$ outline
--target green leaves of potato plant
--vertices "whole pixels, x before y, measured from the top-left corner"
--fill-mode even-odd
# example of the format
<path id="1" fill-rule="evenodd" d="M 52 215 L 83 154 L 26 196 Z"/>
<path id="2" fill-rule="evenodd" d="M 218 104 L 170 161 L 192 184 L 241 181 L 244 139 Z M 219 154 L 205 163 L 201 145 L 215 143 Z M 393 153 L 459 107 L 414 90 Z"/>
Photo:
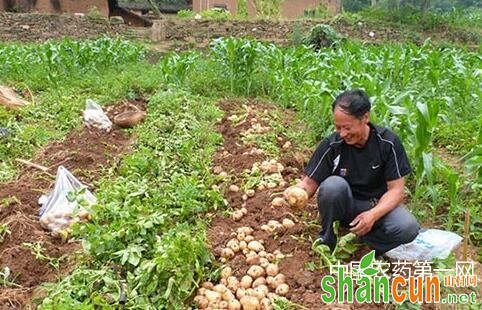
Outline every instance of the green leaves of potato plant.
<path id="1" fill-rule="evenodd" d="M 85 239 L 85 248 L 96 263 L 91 266 L 93 272 L 98 269 L 119 270 L 119 278 L 126 283 L 127 306 L 131 308 L 154 309 L 171 309 L 182 308 L 184 301 L 195 289 L 195 284 L 205 278 L 211 263 L 210 249 L 206 247 L 205 228 L 198 217 L 206 211 L 223 206 L 224 202 L 220 193 L 210 188 L 214 181 L 209 169 L 215 147 L 220 141 L 220 136 L 210 129 L 222 113 L 210 102 L 181 91 L 175 92 L 167 91 L 158 93 L 151 98 L 148 107 L 149 113 L 145 122 L 134 129 L 137 136 L 134 153 L 125 157 L 115 173 L 100 181 L 97 196 L 100 203 L 93 208 L 93 222 L 81 227 L 79 232 Z M 66 299 L 55 292 L 63 286 L 77 285 L 71 277 L 57 285 L 50 299 L 51 304 L 62 304 Z M 78 296 L 77 302 L 91 304 L 95 302 L 90 296 Z M 109 290 L 108 294 L 114 296 L 115 292 Z M 108 303 L 116 306 L 115 300 Z"/>

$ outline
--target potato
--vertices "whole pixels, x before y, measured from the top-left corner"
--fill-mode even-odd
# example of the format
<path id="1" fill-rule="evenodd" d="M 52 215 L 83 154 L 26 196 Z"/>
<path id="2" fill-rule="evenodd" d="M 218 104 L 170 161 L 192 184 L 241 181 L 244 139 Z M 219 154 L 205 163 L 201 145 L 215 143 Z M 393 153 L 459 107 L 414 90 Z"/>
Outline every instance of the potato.
<path id="1" fill-rule="evenodd" d="M 234 257 L 235 255 L 235 254 L 232 249 L 228 248 L 224 248 L 221 253 L 221 255 L 223 258 L 230 259 Z"/>
<path id="2" fill-rule="evenodd" d="M 233 271 L 231 267 L 227 266 L 223 268 L 221 272 L 221 278 L 225 278 L 226 279 L 231 276 Z"/>
<path id="3" fill-rule="evenodd" d="M 227 302 L 231 300 L 235 299 L 235 297 L 233 293 L 231 292 L 233 291 L 228 290 L 221 295 L 222 300 L 227 301 Z"/>
<path id="4" fill-rule="evenodd" d="M 292 145 L 290 141 L 286 141 L 283 145 L 282 148 L 285 149 L 289 149 L 291 146 Z"/>
<path id="5" fill-rule="evenodd" d="M 247 242 L 243 240 L 239 242 L 239 246 L 240 250 L 244 251 L 242 250 L 247 249 Z"/>
<path id="6" fill-rule="evenodd" d="M 242 287 L 239 287 L 236 291 L 236 298 L 239 300 L 246 295 L 246 289 Z"/>
<path id="7" fill-rule="evenodd" d="M 269 284 L 271 288 L 275 289 L 282 284 L 284 284 L 286 282 L 286 278 L 283 273 L 278 273 L 273 279 L 272 283 L 270 284 Z"/>
<path id="8" fill-rule="evenodd" d="M 92 218 L 91 214 L 86 210 L 82 210 L 78 212 L 77 215 L 81 221 L 86 222 L 91 220 Z"/>
<path id="9" fill-rule="evenodd" d="M 236 292 L 239 287 L 239 282 L 235 276 L 231 276 L 227 278 L 227 288 L 233 292 Z"/>
<path id="10" fill-rule="evenodd" d="M 258 254 L 259 256 L 263 258 L 266 257 L 267 253 L 266 251 L 262 250 L 263 251 L 259 251 Z"/>
<path id="11" fill-rule="evenodd" d="M 260 261 L 259 266 L 262 266 L 260 267 L 265 268 L 270 264 L 268 260 L 264 257 L 260 258 Z"/>
<path id="12" fill-rule="evenodd" d="M 219 173 L 219 177 L 223 178 L 224 179 L 228 177 L 228 176 L 227 172 L 223 171 Z"/>
<path id="13" fill-rule="evenodd" d="M 283 218 L 282 225 L 287 229 L 291 228 L 295 226 L 295 224 L 292 220 L 285 218 L 284 220 Z"/>
<path id="14" fill-rule="evenodd" d="M 246 258 L 246 263 L 249 265 L 258 265 L 260 260 L 260 259 L 259 255 L 251 255 Z"/>
<path id="15" fill-rule="evenodd" d="M 206 290 L 205 297 L 206 295 L 206 298 L 210 304 L 213 303 L 219 303 L 217 302 L 221 301 L 221 294 L 217 292 L 209 290 Z"/>
<path id="16" fill-rule="evenodd" d="M 239 244 L 240 243 L 232 243 L 230 249 L 231 247 L 231 251 L 232 249 L 234 253 L 238 253 L 240 251 Z"/>
<path id="17" fill-rule="evenodd" d="M 271 288 L 271 286 L 274 281 L 274 277 L 270 276 L 267 276 L 266 279 L 266 284 L 270 286 Z"/>
<path id="18" fill-rule="evenodd" d="M 255 288 L 261 285 L 265 285 L 266 283 L 266 279 L 264 277 L 260 277 L 253 281 L 252 287 Z"/>
<path id="19" fill-rule="evenodd" d="M 243 276 L 240 282 L 240 287 L 246 289 L 250 288 L 252 284 L 253 280 L 254 279 L 251 276 L 247 275 L 244 276 Z"/>
<path id="20" fill-rule="evenodd" d="M 270 232 L 270 233 L 274 231 L 275 229 L 271 227 L 270 226 L 265 224 L 266 225 L 262 225 L 261 228 L 260 226 L 261 230 L 268 232 Z"/>
<path id="21" fill-rule="evenodd" d="M 213 290 L 214 286 L 212 282 L 207 281 L 201 284 L 202 288 L 209 289 L 209 290 Z"/>
<path id="22" fill-rule="evenodd" d="M 245 193 L 244 195 L 243 193 L 242 198 L 243 201 L 247 201 L 248 199 L 248 197 Z"/>
<path id="23" fill-rule="evenodd" d="M 274 254 L 272 253 L 267 253 L 265 258 L 270 262 L 273 262 L 275 259 L 276 258 Z"/>
<path id="24" fill-rule="evenodd" d="M 215 166 L 213 169 L 213 173 L 216 174 L 220 174 L 223 170 L 224 169 L 220 166 Z"/>
<path id="25" fill-rule="evenodd" d="M 239 191 L 239 187 L 236 185 L 232 185 L 229 187 L 229 191 L 232 192 L 237 192 Z"/>
<path id="26" fill-rule="evenodd" d="M 236 238 L 240 241 L 241 241 L 245 240 L 246 236 L 247 235 L 243 232 L 238 233 L 236 234 Z"/>
<path id="27" fill-rule="evenodd" d="M 227 309 L 228 305 L 228 302 L 224 300 L 220 302 L 219 303 L 218 305 L 220 309 Z"/>
<path id="28" fill-rule="evenodd" d="M 254 232 L 253 228 L 245 226 L 243 227 L 238 228 L 236 232 L 239 233 L 244 233 L 246 235 L 252 235 L 253 231 Z"/>
<path id="29" fill-rule="evenodd" d="M 287 200 L 290 207 L 294 209 L 303 209 L 306 205 L 308 200 L 308 196 L 307 192 L 303 189 L 299 187 L 293 187 L 288 190 L 287 194 L 288 198 Z"/>
<path id="30" fill-rule="evenodd" d="M 270 299 L 265 297 L 266 298 L 264 298 L 260 301 L 261 309 L 262 310 L 271 310 L 274 308 L 271 306 L 271 302 Z"/>
<path id="31" fill-rule="evenodd" d="M 242 211 L 240 210 L 235 210 L 232 215 L 232 219 L 235 221 L 240 221 L 244 215 Z"/>
<path id="32" fill-rule="evenodd" d="M 252 235 L 248 235 L 244 238 L 244 242 L 245 240 L 248 244 L 254 240 L 254 237 Z"/>
<path id="33" fill-rule="evenodd" d="M 207 298 L 203 296 L 199 295 L 197 295 L 194 299 L 194 304 L 200 309 L 206 309 L 208 306 L 209 302 Z"/>
<path id="34" fill-rule="evenodd" d="M 261 284 L 254 288 L 255 290 L 256 291 L 261 293 L 263 297 L 262 298 L 266 297 L 267 293 L 268 295 L 269 290 L 267 286 L 263 284 Z"/>
<path id="35" fill-rule="evenodd" d="M 258 299 L 252 296 L 243 296 L 245 297 L 241 298 L 240 302 L 243 310 L 259 310 L 261 309 L 260 306 Z"/>
<path id="36" fill-rule="evenodd" d="M 198 289 L 198 295 L 205 295 L 206 290 L 207 289 L 202 287 Z"/>
<path id="37" fill-rule="evenodd" d="M 231 248 L 235 253 L 239 252 L 240 248 L 239 241 L 236 239 L 232 239 L 229 241 L 228 242 L 226 246 L 227 248 Z"/>
<path id="38" fill-rule="evenodd" d="M 68 240 L 69 234 L 69 230 L 65 229 L 61 229 L 52 233 L 52 236 L 57 239 L 61 240 L 62 242 L 66 242 Z"/>
<path id="39" fill-rule="evenodd" d="M 259 301 L 266 296 L 262 290 L 253 289 L 251 288 L 247 290 L 246 293 L 247 296 L 252 296 L 256 298 Z"/>
<path id="40" fill-rule="evenodd" d="M 273 277 L 277 275 L 279 271 L 279 269 L 277 265 L 273 264 L 269 264 L 266 268 L 266 274 L 269 276 L 273 276 Z"/>
<path id="41" fill-rule="evenodd" d="M 254 197 L 255 195 L 255 190 L 251 189 L 248 190 L 244 193 L 250 198 Z"/>
<path id="42" fill-rule="evenodd" d="M 265 275 L 265 270 L 261 267 L 257 265 L 253 265 L 248 269 L 247 274 L 254 279 L 258 278 L 259 277 L 264 277 Z"/>
<path id="43" fill-rule="evenodd" d="M 45 217 L 40 218 L 40 224 L 42 228 L 48 230 L 48 227 L 50 223 L 49 218 L 47 216 L 43 216 Z"/>
<path id="44" fill-rule="evenodd" d="M 281 197 L 278 197 L 274 198 L 271 204 L 271 206 L 277 208 L 285 206 L 287 206 L 287 202 L 282 198 Z"/>
<path id="45" fill-rule="evenodd" d="M 243 214 L 244 215 L 245 215 L 249 212 L 248 211 L 245 207 L 245 204 L 240 210 Z"/>
<path id="46" fill-rule="evenodd" d="M 281 296 L 286 296 L 289 290 L 289 286 L 287 284 L 283 283 L 284 284 L 280 284 L 275 290 L 275 293 Z"/>
<path id="47" fill-rule="evenodd" d="M 268 222 L 268 226 L 273 227 L 271 228 L 277 229 L 283 226 L 282 225 L 282 224 L 275 220 L 269 220 Z"/>
<path id="48" fill-rule="evenodd" d="M 270 189 L 274 188 L 278 185 L 276 183 L 272 182 L 268 182 L 266 185 L 267 188 Z"/>
<path id="49" fill-rule="evenodd" d="M 239 301 L 235 299 L 231 299 L 233 300 L 228 301 L 228 310 L 241 310 L 241 305 Z"/>
<path id="50" fill-rule="evenodd" d="M 215 285 L 213 290 L 216 292 L 220 293 L 221 295 L 225 293 L 227 291 L 228 291 L 227 287 L 223 284 L 218 284 L 216 285 Z"/>
<path id="51" fill-rule="evenodd" d="M 259 252 L 264 251 L 264 246 L 260 243 L 257 241 L 252 241 L 248 243 L 248 249 L 252 250 L 256 252 Z"/>

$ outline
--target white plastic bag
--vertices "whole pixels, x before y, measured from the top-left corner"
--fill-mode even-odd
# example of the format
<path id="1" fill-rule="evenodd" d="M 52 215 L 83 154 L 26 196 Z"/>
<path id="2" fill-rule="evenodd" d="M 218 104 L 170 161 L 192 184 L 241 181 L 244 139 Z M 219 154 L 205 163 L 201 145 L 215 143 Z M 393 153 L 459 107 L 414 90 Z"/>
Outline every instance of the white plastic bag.
<path id="1" fill-rule="evenodd" d="M 435 258 L 439 258 L 444 259 L 454 250 L 459 246 L 463 238 L 455 233 L 436 229 L 429 229 L 425 230 L 422 230 L 416 238 L 411 243 L 403 244 L 385 253 L 387 256 L 394 259 L 410 261 L 421 260 L 431 260 Z"/>
<path id="2" fill-rule="evenodd" d="M 53 191 L 39 198 L 39 202 L 42 206 L 40 210 L 40 223 L 43 228 L 53 232 L 70 227 L 74 222 L 83 221 L 88 221 L 90 218 L 90 214 L 87 209 L 92 205 L 96 203 L 96 198 L 91 192 L 64 167 L 60 166 L 58 169 L 55 184 Z"/>
<path id="3" fill-rule="evenodd" d="M 90 99 L 86 99 L 86 107 L 83 113 L 84 123 L 88 128 L 96 128 L 103 131 L 110 132 L 112 128 L 112 123 L 105 113 L 104 113 L 102 109 L 97 103 Z"/>

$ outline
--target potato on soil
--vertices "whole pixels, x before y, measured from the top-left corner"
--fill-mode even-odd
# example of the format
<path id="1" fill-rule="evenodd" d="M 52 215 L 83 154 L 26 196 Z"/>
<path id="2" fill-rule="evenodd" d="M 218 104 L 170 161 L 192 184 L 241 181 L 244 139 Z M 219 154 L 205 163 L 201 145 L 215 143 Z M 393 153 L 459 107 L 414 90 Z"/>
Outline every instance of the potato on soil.
<path id="1" fill-rule="evenodd" d="M 254 279 L 265 276 L 265 270 L 261 266 L 255 265 L 253 265 L 248 269 L 247 274 Z"/>
<path id="2" fill-rule="evenodd" d="M 242 210 L 235 210 L 232 215 L 232 219 L 235 221 L 237 221 L 241 220 L 244 215 Z"/>
<path id="3" fill-rule="evenodd" d="M 257 298 L 252 296 L 245 296 L 241 298 L 240 302 L 243 310 L 260 310 L 260 304 Z"/>
<path id="4" fill-rule="evenodd" d="M 200 309 L 204 309 L 208 307 L 209 302 L 207 298 L 203 296 L 199 295 L 197 295 L 194 299 L 194 304 Z"/>
<path id="5" fill-rule="evenodd" d="M 277 287 L 275 291 L 276 293 L 277 294 L 281 296 L 286 296 L 289 290 L 289 286 L 287 284 L 283 283 L 284 284 L 281 284 Z"/>
<path id="6" fill-rule="evenodd" d="M 277 198 L 274 198 L 271 204 L 273 207 L 278 208 L 285 206 L 287 206 L 287 203 L 284 199 L 280 197 L 275 197 Z"/>
<path id="7" fill-rule="evenodd" d="M 294 209 L 303 209 L 306 205 L 308 200 L 308 196 L 307 192 L 303 189 L 295 186 L 295 187 L 290 188 L 287 193 L 288 200 L 287 198 L 287 200 L 290 207 Z"/>

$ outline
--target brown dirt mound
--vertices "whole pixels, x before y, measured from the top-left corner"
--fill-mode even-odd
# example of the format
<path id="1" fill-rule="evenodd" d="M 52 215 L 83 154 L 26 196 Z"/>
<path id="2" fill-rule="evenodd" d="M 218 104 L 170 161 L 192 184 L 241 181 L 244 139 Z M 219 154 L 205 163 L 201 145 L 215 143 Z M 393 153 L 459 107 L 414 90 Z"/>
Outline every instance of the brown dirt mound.
<path id="1" fill-rule="evenodd" d="M 38 219 L 39 206 L 37 198 L 53 189 L 57 167 L 62 165 L 72 172 L 84 184 L 92 191 L 96 191 L 92 184 L 101 177 L 104 172 L 103 168 L 113 165 L 123 153 L 127 152 L 131 139 L 128 135 L 116 128 L 109 133 L 104 133 L 84 128 L 71 133 L 62 141 L 52 143 L 39 152 L 32 161 L 50 168 L 46 174 L 34 168 L 29 167 L 22 170 L 16 180 L 1 186 L 0 191 L 0 224 L 7 224 L 11 233 L 6 235 L 4 240 L 0 245 L 0 270 L 6 267 L 10 268 L 11 274 L 10 280 L 16 284 L 1 288 L 0 295 L 0 309 L 17 309 L 28 304 L 35 287 L 44 282 L 56 281 L 59 276 L 66 273 L 74 267 L 73 256 L 68 254 L 80 249 L 80 244 L 75 241 L 64 243 L 51 237 L 48 233 L 41 228 Z M 117 113 L 125 110 L 128 104 L 133 104 L 145 110 L 145 103 L 142 99 L 129 103 L 124 103 L 105 108 L 110 118 Z M 34 255 L 26 243 L 33 245 L 37 243 L 41 244 L 42 248 L 41 252 Z"/>
<path id="2" fill-rule="evenodd" d="M 238 227 L 249 226 L 254 229 L 253 237 L 257 240 L 263 240 L 267 253 L 279 250 L 287 256 L 279 263 L 280 272 L 285 274 L 290 290 L 286 298 L 308 309 L 334 308 L 365 308 L 369 309 L 378 308 L 378 305 L 327 305 L 322 302 L 320 297 L 321 291 L 320 282 L 322 277 L 327 274 L 329 270 L 319 270 L 311 271 L 306 268 L 308 262 L 317 262 L 318 257 L 311 249 L 312 241 L 319 229 L 317 208 L 314 200 L 310 201 L 306 209 L 301 212 L 295 212 L 287 207 L 271 208 L 272 197 L 281 196 L 283 191 L 288 185 L 262 190 L 256 190 L 256 195 L 244 202 L 242 198 L 242 191 L 234 193 L 226 191 L 226 198 L 230 206 L 235 209 L 245 206 L 248 212 L 240 221 L 234 221 L 231 217 L 215 216 L 208 233 L 210 242 L 216 257 L 220 259 L 221 251 L 232 237 Z M 260 162 L 267 159 L 264 155 L 241 155 L 250 149 L 240 141 L 241 133 L 250 126 L 249 121 L 234 127 L 227 117 L 239 110 L 240 102 L 222 102 L 221 107 L 225 112 L 225 116 L 219 125 L 219 131 L 224 135 L 224 145 L 215 157 L 214 164 L 238 178 L 244 169 L 250 169 L 255 162 Z M 301 176 L 302 162 L 294 157 L 293 151 L 297 146 L 293 146 L 290 150 L 281 150 L 281 162 L 286 167 L 282 174 L 285 180 L 291 181 Z M 277 230 L 273 233 L 264 232 L 259 228 L 270 220 L 276 220 L 280 222 L 286 217 L 297 223 L 294 228 Z M 244 256 L 240 253 L 227 263 L 233 268 L 234 274 L 239 280 L 245 274 L 248 268 Z M 249 104 L 257 110 L 274 109 L 272 105 L 257 102 Z M 284 111 L 284 123 L 288 124 L 294 116 L 290 111 Z M 227 157 L 221 153 L 227 151 L 232 155 Z M 256 116 L 254 112 L 249 114 L 248 119 Z"/>

